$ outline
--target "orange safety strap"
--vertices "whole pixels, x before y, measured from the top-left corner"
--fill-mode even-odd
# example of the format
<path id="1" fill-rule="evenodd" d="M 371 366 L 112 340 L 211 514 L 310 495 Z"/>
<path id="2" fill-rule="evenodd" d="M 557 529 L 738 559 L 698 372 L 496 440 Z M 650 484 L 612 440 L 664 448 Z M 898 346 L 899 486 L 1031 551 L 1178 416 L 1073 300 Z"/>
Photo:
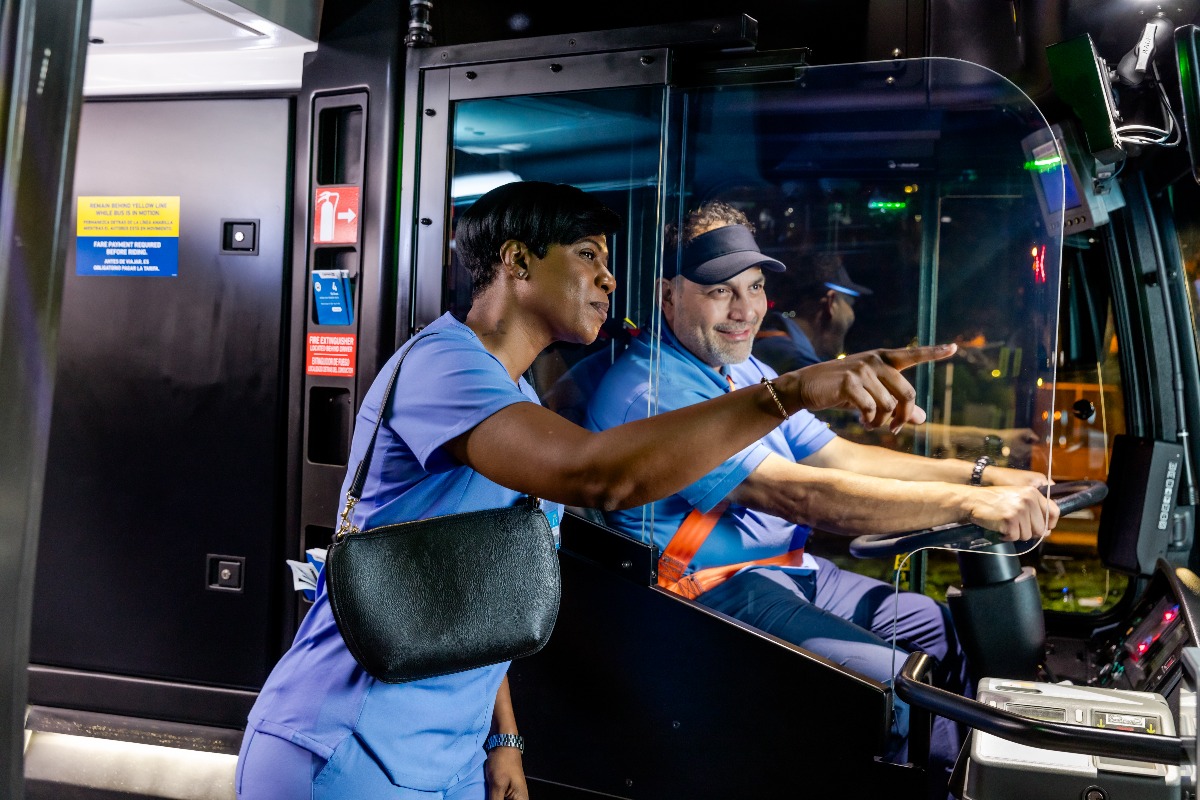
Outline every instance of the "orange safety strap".
<path id="1" fill-rule="evenodd" d="M 658 584 L 665 588 L 683 578 L 692 560 L 709 535 L 728 506 L 728 502 L 721 502 L 706 514 L 694 509 L 683 521 L 668 545 L 661 555 L 658 564 Z"/>
<path id="2" fill-rule="evenodd" d="M 778 556 L 703 569 L 690 574 L 685 574 L 692 560 L 728 506 L 728 502 L 722 502 L 705 514 L 695 509 L 687 516 L 660 557 L 658 564 L 658 586 L 687 598 L 692 599 L 722 583 L 747 566 L 802 566 L 804 549 L 799 548 Z"/>

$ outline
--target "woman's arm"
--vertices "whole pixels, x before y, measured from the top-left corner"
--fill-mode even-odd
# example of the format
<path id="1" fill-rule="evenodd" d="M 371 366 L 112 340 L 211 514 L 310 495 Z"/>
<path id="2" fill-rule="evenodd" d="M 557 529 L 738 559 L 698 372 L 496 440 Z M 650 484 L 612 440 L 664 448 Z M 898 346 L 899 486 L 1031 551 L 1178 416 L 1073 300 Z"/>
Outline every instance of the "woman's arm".
<path id="1" fill-rule="evenodd" d="M 779 409 L 767 386 L 755 385 L 694 405 L 596 433 L 585 430 L 539 406 L 523 402 L 506 407 L 445 446 L 452 455 L 495 482 L 520 492 L 568 504 L 611 510 L 641 505 L 671 494 L 698 480 L 726 459 L 767 434 L 783 420 Z M 915 364 L 953 355 L 954 345 L 866 352 L 785 374 L 774 381 L 777 395 L 788 413 L 834 407 L 858 409 L 866 425 L 898 427 L 924 421 L 924 412 L 914 404 L 915 391 L 899 371 Z"/>
<path id="2" fill-rule="evenodd" d="M 493 748 L 488 754 L 485 769 L 487 782 L 488 800 L 528 800 L 529 795 L 523 770 L 521 751 L 513 747 L 502 746 Z M 496 696 L 490 733 L 518 734 L 512 705 L 507 674 L 501 684 Z"/>

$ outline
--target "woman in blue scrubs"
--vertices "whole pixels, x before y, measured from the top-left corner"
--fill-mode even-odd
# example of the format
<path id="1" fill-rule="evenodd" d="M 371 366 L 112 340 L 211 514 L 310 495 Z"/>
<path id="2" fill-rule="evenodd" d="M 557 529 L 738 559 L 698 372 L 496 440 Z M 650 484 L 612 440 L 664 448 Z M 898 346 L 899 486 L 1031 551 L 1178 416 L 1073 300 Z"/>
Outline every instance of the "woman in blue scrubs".
<path id="1" fill-rule="evenodd" d="M 473 305 L 463 321 L 445 314 L 394 355 L 366 395 L 358 416 L 349 462 L 356 466 L 368 445 L 388 377 L 401 353 L 411 348 L 380 431 L 362 496 L 352 515 L 359 529 L 441 515 L 514 505 L 525 494 L 573 505 L 610 509 L 639 506 L 677 492 L 765 434 L 798 408 L 858 408 L 867 423 L 894 427 L 925 419 L 899 369 L 953 352 L 953 347 L 871 352 L 815 366 L 672 412 L 593 434 L 542 407 L 523 375 L 543 349 L 556 341 L 591 343 L 608 317 L 615 280 L 608 268 L 607 234 L 620 226 L 617 215 L 573 186 L 521 181 L 488 192 L 463 214 L 456 228 L 455 249 L 473 279 Z M 315 599 L 291 647 L 272 671 L 250 714 L 238 765 L 236 787 L 242 800 L 361 798 L 419 800 L 522 800 L 528 797 L 521 761 L 523 747 L 509 695 L 505 663 L 403 684 L 385 684 L 366 674 L 346 649 L 332 616 L 322 574 Z M 552 505 L 546 512 L 555 525 L 562 505 Z"/>

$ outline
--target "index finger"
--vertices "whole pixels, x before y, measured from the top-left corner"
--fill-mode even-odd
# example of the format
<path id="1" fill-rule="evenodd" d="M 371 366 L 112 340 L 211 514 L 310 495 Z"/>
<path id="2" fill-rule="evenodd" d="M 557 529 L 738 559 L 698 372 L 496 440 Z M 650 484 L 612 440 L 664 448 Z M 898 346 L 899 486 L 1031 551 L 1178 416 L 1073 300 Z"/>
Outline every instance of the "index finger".
<path id="1" fill-rule="evenodd" d="M 879 351 L 880 357 L 891 366 L 898 370 L 902 370 L 917 364 L 932 361 L 946 359 L 957 352 L 957 344 L 942 344 L 903 348 L 885 349 Z"/>
<path id="2" fill-rule="evenodd" d="M 916 403 L 916 391 L 903 375 L 895 368 L 888 370 L 881 370 L 875 377 L 896 402 L 891 411 L 892 422 L 890 426 L 892 433 L 898 433 L 904 424 L 910 423 L 917 424 L 923 423 L 926 417 L 925 413 Z"/>

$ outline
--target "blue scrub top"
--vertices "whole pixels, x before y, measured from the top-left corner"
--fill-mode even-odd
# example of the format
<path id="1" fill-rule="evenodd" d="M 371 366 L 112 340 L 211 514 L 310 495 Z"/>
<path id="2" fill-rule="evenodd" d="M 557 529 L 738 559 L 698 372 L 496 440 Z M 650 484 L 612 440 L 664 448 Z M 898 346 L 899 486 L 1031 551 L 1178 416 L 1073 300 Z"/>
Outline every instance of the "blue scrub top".
<path id="1" fill-rule="evenodd" d="M 665 324 L 656 347 L 654 339 L 646 330 L 636 337 L 604 376 L 588 407 L 587 427 L 598 431 L 716 397 L 732 389 L 724 374 L 705 364 L 681 345 Z M 610 525 L 654 544 L 663 550 L 693 508 L 708 513 L 773 453 L 797 462 L 813 454 L 836 436 L 825 424 L 803 409 L 793 415 L 768 435 L 731 457 L 703 478 L 674 495 L 647 506 L 606 514 Z M 775 556 L 803 546 L 811 528 L 731 503 L 689 566 L 694 570 Z M 753 356 L 746 361 L 726 368 L 737 389 L 757 383 L 764 377 L 777 378 L 777 372 Z M 805 568 L 815 568 L 815 561 L 806 555 Z"/>
<path id="2" fill-rule="evenodd" d="M 490 726 L 495 697 L 508 666 L 507 662 L 460 673 L 401 684 L 385 684 L 365 674 L 345 647 L 331 612 L 322 572 L 314 605 L 303 621 L 292 646 L 271 673 L 250 714 L 248 723 L 261 731 L 288 740 L 327 760 L 345 738 L 355 734 L 397 785 L 427 791 L 444 789 L 471 773 L 486 759 L 482 747 Z M 493 482 L 450 457 L 441 446 L 503 408 L 517 402 L 539 402 L 536 393 L 524 379 L 514 382 L 468 327 L 446 314 L 427 327 L 414 347 L 402 366 L 390 409 L 380 429 L 362 498 L 354 510 L 353 521 L 360 529 L 453 513 L 511 506 L 522 496 Z M 368 444 L 388 379 L 406 346 L 389 360 L 367 393 L 357 417 L 342 501 Z M 553 527 L 558 524 L 562 505 L 542 504 Z"/>

